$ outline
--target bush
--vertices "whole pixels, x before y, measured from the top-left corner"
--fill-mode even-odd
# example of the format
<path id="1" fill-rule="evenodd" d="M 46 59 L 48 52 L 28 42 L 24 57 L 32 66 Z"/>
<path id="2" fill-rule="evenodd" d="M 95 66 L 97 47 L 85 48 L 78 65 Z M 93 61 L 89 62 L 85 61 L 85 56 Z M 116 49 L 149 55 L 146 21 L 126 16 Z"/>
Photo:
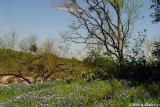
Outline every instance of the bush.
<path id="1" fill-rule="evenodd" d="M 153 83 L 148 85 L 147 89 L 151 97 L 156 98 L 158 98 L 160 95 L 160 86 L 154 82 Z"/>
<path id="2" fill-rule="evenodd" d="M 92 49 L 90 53 L 89 51 L 89 54 L 87 58 L 83 60 L 84 65 L 92 70 L 92 73 L 95 75 L 93 76 L 95 80 L 96 79 L 106 80 L 111 78 L 114 77 L 115 74 L 117 69 L 117 65 L 118 65 L 113 59 L 111 55 L 105 54 L 99 51 L 93 50 Z"/>
<path id="3" fill-rule="evenodd" d="M 129 90 L 129 95 L 131 102 L 138 103 L 144 103 L 148 97 L 147 98 L 148 94 L 146 90 L 143 86 L 136 86 L 138 87 L 134 87 Z"/>
<path id="4" fill-rule="evenodd" d="M 65 79 L 66 83 L 70 84 L 75 81 L 75 78 L 74 78 L 70 76 Z"/>
<path id="5" fill-rule="evenodd" d="M 15 82 L 15 78 L 13 77 L 9 78 L 7 80 L 8 83 L 14 83 Z"/>
<path id="6" fill-rule="evenodd" d="M 121 95 L 124 90 L 122 89 L 125 89 L 121 83 L 122 82 L 117 81 L 119 80 L 113 79 L 110 83 L 110 89 L 109 90 L 104 97 L 105 100 L 113 99 L 113 98 Z"/>
<path id="7" fill-rule="evenodd" d="M 127 81 L 131 81 L 133 86 L 136 86 L 141 84 L 142 83 L 150 83 L 154 82 L 159 83 L 160 81 L 159 76 L 160 78 L 160 71 L 159 73 L 160 66 L 159 62 L 160 58 L 160 43 L 158 42 L 157 44 L 157 42 L 154 44 L 155 50 L 153 50 L 153 56 L 155 57 L 156 61 L 152 63 L 148 62 L 146 57 L 142 54 L 143 55 L 138 55 L 134 57 L 130 55 L 126 56 L 123 63 L 120 67 L 119 65 L 116 61 L 111 55 L 102 53 L 101 51 L 93 50 L 90 51 L 88 56 L 87 58 L 83 60 L 84 65 L 92 70 L 92 72 L 94 75 L 92 77 L 93 80 L 96 79 L 106 80 L 115 78 L 120 79 L 126 79 Z"/>

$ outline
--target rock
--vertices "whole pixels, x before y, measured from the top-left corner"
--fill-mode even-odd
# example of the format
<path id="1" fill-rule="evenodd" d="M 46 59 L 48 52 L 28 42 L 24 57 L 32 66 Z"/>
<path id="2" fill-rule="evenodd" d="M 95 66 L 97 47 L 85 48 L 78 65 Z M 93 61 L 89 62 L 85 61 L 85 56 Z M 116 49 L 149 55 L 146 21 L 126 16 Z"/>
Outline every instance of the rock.
<path id="1" fill-rule="evenodd" d="M 29 83 L 28 82 L 23 80 L 21 83 L 22 84 L 29 85 Z"/>
<path id="2" fill-rule="evenodd" d="M 2 85 L 3 84 L 7 84 L 9 79 L 11 79 L 15 77 L 13 76 L 3 76 L 1 80 Z"/>
<path id="3" fill-rule="evenodd" d="M 36 80 L 32 77 L 24 77 L 27 79 L 32 83 L 36 82 L 34 81 Z"/>
<path id="4" fill-rule="evenodd" d="M 42 83 L 43 81 L 43 79 L 39 77 L 38 77 L 36 81 L 36 83 Z"/>

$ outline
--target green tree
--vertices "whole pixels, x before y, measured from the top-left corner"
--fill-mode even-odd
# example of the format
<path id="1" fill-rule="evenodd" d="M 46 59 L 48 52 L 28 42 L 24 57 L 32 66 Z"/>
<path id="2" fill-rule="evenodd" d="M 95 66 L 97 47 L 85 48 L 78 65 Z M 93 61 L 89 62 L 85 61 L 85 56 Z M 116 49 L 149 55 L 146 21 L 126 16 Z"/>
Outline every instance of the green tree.
<path id="1" fill-rule="evenodd" d="M 36 53 L 37 51 L 37 47 L 36 43 L 33 43 L 30 47 L 30 52 Z"/>
<path id="2" fill-rule="evenodd" d="M 153 54 L 156 60 L 156 62 L 160 64 L 160 41 L 156 41 L 153 43 L 154 47 Z"/>
<path id="3" fill-rule="evenodd" d="M 153 18 L 153 23 L 157 23 L 160 22 L 160 0 L 152 0 L 153 4 L 151 5 L 151 9 L 153 9 L 153 13 L 151 14 L 151 18 Z"/>

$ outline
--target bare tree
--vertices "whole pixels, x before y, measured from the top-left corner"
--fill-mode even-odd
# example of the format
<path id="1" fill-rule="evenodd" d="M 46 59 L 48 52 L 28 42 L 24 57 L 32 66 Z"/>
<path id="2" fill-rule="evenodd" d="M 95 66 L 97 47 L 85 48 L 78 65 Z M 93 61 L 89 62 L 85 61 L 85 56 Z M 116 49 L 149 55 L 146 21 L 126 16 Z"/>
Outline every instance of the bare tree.
<path id="1" fill-rule="evenodd" d="M 55 45 L 53 40 L 48 38 L 49 39 L 46 39 L 43 43 L 43 45 L 40 50 L 41 53 L 56 53 L 56 49 L 54 48 L 57 48 L 53 45 Z"/>
<path id="2" fill-rule="evenodd" d="M 132 27 L 136 20 L 138 16 L 137 14 L 138 10 L 142 5 L 138 0 L 78 0 L 63 0 L 58 8 L 60 10 L 67 11 L 77 19 L 73 24 L 72 27 L 71 25 L 72 30 L 71 32 L 67 32 L 62 35 L 62 37 L 66 40 L 77 43 L 84 43 L 88 45 L 100 45 L 108 52 L 115 56 L 118 60 L 120 64 L 123 62 L 124 58 L 124 48 L 127 43 L 129 38 L 130 38 L 131 34 Z"/>
<path id="3" fill-rule="evenodd" d="M 15 50 L 16 41 L 16 37 L 17 35 L 15 31 L 13 31 L 11 35 L 12 37 L 11 42 L 11 46 L 12 48 L 10 49 Z"/>

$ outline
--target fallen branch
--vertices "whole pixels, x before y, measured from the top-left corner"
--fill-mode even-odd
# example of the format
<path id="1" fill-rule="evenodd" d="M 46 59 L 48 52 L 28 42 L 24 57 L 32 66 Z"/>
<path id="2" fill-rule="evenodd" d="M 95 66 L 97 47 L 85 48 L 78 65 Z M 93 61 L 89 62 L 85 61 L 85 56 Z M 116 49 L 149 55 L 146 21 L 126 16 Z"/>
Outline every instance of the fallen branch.
<path id="1" fill-rule="evenodd" d="M 13 76 L 19 78 L 21 78 L 30 84 L 32 83 L 29 79 L 25 78 L 22 74 L 21 71 L 17 71 L 18 73 L 19 74 L 11 73 L 6 73 L 0 74 L 0 76 L 3 76 L 1 77 L 6 76 Z"/>

